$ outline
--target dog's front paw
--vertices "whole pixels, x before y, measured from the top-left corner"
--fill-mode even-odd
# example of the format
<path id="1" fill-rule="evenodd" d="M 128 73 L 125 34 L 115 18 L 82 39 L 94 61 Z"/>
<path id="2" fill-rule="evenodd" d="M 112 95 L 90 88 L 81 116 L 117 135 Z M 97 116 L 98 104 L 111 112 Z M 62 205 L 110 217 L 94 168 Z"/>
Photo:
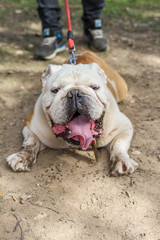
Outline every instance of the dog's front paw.
<path id="1" fill-rule="evenodd" d="M 30 171 L 29 166 L 31 163 L 31 156 L 24 151 L 20 151 L 20 152 L 10 155 L 6 160 L 13 170 L 14 171 Z"/>
<path id="2" fill-rule="evenodd" d="M 119 176 L 127 174 L 131 174 L 137 169 L 138 165 L 133 159 L 129 158 L 129 156 L 124 156 L 120 154 L 121 155 L 119 155 L 112 157 L 111 162 L 111 175 L 114 176 Z"/>

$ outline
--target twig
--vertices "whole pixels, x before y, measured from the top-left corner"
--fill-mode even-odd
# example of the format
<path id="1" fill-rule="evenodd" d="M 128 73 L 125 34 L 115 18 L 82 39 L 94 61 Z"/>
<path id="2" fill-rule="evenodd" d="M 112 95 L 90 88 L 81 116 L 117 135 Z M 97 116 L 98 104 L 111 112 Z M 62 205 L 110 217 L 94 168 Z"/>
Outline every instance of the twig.
<path id="1" fill-rule="evenodd" d="M 70 221 L 74 223 L 76 222 L 71 219 L 67 219 L 66 221 Z"/>
<path id="2" fill-rule="evenodd" d="M 31 204 L 38 207 L 45 208 L 54 212 L 58 214 L 59 214 L 59 212 L 49 207 L 42 206 L 32 203 Z"/>
<path id="3" fill-rule="evenodd" d="M 61 171 L 58 167 L 57 165 L 56 168 L 58 171 L 58 172 L 62 172 Z"/>
<path id="4" fill-rule="evenodd" d="M 133 178 L 130 178 L 130 186 L 133 186 Z"/>
<path id="5" fill-rule="evenodd" d="M 153 121 L 157 119 L 159 119 L 159 117 L 148 117 L 142 120 L 145 121 Z"/>
<path id="6" fill-rule="evenodd" d="M 21 236 L 20 239 L 23 240 L 24 239 L 23 235 L 23 231 L 21 226 L 20 223 L 20 222 L 15 214 L 12 215 L 16 218 L 17 222 L 13 230 L 14 233 L 17 229 L 19 227 L 21 232 Z"/>
<path id="7" fill-rule="evenodd" d="M 38 185 L 41 187 L 45 189 L 46 190 L 50 190 L 48 188 L 43 186 L 44 185 Z"/>
<path id="8" fill-rule="evenodd" d="M 56 202 L 54 198 L 50 197 L 50 198 L 53 202 L 53 205 L 56 205 Z"/>

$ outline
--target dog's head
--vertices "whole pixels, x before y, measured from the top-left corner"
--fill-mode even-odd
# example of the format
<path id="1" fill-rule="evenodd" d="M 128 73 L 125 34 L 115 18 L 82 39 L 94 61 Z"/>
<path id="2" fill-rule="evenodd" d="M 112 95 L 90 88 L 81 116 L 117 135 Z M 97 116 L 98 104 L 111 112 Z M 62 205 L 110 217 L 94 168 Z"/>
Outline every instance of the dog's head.
<path id="1" fill-rule="evenodd" d="M 102 132 L 102 121 L 105 111 L 108 99 L 107 100 L 107 95 L 106 76 L 102 69 L 95 63 L 91 64 L 85 64 L 71 65 L 67 64 L 61 65 L 49 65 L 45 71 L 42 76 L 42 82 L 43 86 L 42 91 L 42 105 L 48 121 L 52 128 L 55 134 L 62 137 L 69 143 L 76 144 L 80 144 L 83 150 L 87 149 L 91 142 L 95 143 L 94 137 L 100 135 Z"/>

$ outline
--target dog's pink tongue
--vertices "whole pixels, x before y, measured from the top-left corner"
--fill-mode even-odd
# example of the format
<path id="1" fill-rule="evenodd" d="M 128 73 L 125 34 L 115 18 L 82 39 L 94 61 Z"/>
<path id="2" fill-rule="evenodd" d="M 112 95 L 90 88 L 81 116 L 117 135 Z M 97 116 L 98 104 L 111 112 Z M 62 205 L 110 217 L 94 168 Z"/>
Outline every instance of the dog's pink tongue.
<path id="1" fill-rule="evenodd" d="M 71 138 L 75 140 L 80 142 L 80 145 L 83 150 L 86 150 L 92 141 L 93 141 L 94 145 L 96 142 L 92 135 L 91 131 L 91 127 L 90 120 L 85 117 L 86 116 L 80 115 L 79 116 L 75 118 L 67 124 L 70 130 L 71 130 L 71 134 L 67 137 L 70 139 Z"/>

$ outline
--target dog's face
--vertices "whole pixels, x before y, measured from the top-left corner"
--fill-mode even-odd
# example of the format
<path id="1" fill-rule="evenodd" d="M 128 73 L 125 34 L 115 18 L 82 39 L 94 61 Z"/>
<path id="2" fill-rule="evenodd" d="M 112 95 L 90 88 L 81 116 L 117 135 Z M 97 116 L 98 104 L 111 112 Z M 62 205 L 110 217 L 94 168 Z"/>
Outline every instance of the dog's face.
<path id="1" fill-rule="evenodd" d="M 107 95 L 106 76 L 103 71 L 97 64 L 93 63 L 94 64 L 86 64 L 71 65 L 65 64 L 60 66 L 58 65 L 49 65 L 45 71 L 42 76 L 43 87 L 42 92 L 42 105 L 48 121 L 52 127 L 55 134 L 60 135 L 58 134 L 64 135 L 64 132 L 67 133 L 67 140 L 72 128 L 72 132 L 78 131 L 72 138 L 74 144 L 77 139 L 76 137 L 80 135 L 78 129 L 77 131 L 77 126 L 84 125 L 81 130 L 87 132 L 86 124 L 91 123 L 88 127 L 94 131 L 97 124 L 101 125 L 100 123 L 105 112 L 106 107 L 107 103 Z M 103 127 L 99 126 L 99 132 L 101 133 L 101 128 Z M 92 132 L 92 135 L 99 135 Z"/>

